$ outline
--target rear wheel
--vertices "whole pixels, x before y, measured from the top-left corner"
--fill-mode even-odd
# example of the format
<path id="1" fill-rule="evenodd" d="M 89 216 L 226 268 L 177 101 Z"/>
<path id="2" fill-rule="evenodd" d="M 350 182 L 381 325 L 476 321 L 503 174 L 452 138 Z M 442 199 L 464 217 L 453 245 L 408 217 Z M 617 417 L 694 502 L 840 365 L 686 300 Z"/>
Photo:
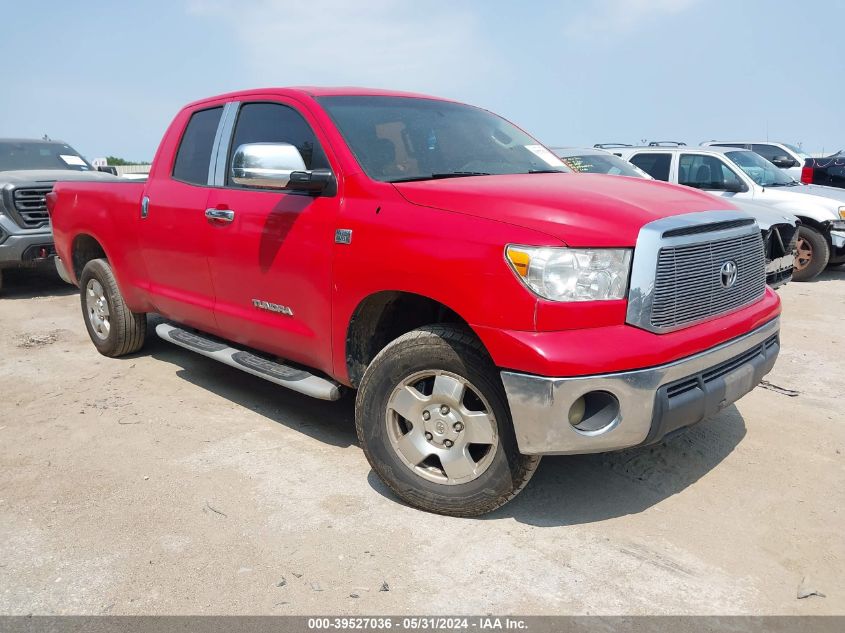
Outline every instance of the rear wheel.
<path id="1" fill-rule="evenodd" d="M 827 241 L 820 232 L 803 224 L 799 229 L 798 238 L 796 246 L 797 251 L 793 275 L 793 281 L 808 281 L 814 278 L 824 270 L 828 263 L 830 251 Z"/>
<path id="2" fill-rule="evenodd" d="M 146 329 L 146 315 L 142 313 L 134 313 L 126 306 L 108 262 L 102 258 L 88 261 L 80 275 L 81 305 L 86 327 L 93 343 L 101 354 L 112 357 L 118 357 L 138 351 L 144 344 Z"/>
<path id="3" fill-rule="evenodd" d="M 478 516 L 502 506 L 519 493 L 537 469 L 540 457 L 519 454 L 503 387 L 498 373 L 480 343 L 466 330 L 449 326 L 428 326 L 408 333 L 389 344 L 371 363 L 363 378 L 356 401 L 356 426 L 360 442 L 373 469 L 398 496 L 415 507 L 432 512 L 456 516 Z"/>

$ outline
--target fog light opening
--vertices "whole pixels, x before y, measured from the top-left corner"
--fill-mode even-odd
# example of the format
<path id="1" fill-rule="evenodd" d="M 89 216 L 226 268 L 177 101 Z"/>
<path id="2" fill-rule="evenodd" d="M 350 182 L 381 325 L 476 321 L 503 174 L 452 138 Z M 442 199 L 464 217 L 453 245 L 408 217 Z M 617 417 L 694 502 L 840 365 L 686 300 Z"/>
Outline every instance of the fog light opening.
<path id="1" fill-rule="evenodd" d="M 578 398 L 571 406 L 569 412 L 569 423 L 579 432 L 589 434 L 598 434 L 609 430 L 616 424 L 619 414 L 619 403 L 616 397 L 609 392 L 601 391 L 591 391 Z"/>

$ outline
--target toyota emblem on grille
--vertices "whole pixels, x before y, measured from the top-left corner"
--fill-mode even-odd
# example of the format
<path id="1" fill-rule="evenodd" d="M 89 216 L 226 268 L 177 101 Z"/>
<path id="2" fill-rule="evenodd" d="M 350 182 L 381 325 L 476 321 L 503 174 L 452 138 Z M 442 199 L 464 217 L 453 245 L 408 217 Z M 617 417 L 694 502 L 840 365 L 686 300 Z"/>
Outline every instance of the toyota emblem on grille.
<path id="1" fill-rule="evenodd" d="M 721 285 L 725 288 L 730 288 L 736 284 L 738 271 L 737 270 L 737 265 L 735 261 L 730 260 L 723 263 L 720 269 L 720 279 Z"/>

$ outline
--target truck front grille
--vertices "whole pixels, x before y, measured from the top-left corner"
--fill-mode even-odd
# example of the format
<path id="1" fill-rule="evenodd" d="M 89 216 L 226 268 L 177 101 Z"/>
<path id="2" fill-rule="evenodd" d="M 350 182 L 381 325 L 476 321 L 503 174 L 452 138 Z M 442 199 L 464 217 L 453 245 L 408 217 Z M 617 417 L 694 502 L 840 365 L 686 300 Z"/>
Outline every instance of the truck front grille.
<path id="1" fill-rule="evenodd" d="M 51 191 L 52 187 L 40 187 L 38 188 L 23 188 L 14 190 L 13 195 L 13 199 L 14 207 L 18 214 L 24 228 L 40 228 L 49 224 L 49 217 L 46 205 L 46 194 Z"/>
<path id="2" fill-rule="evenodd" d="M 759 299 L 765 291 L 765 260 L 762 240 L 760 233 L 713 241 L 662 248 L 658 257 L 651 315 L 651 325 L 658 329 L 674 328 L 698 322 L 720 314 L 732 311 Z M 736 267 L 736 280 L 730 288 L 724 285 L 722 277 L 722 266 L 731 261 Z"/>
<path id="3" fill-rule="evenodd" d="M 639 233 L 633 258 L 629 288 L 626 323 L 656 333 L 666 333 L 714 319 L 758 301 L 764 296 L 766 285 L 766 264 L 763 240 L 760 229 L 754 220 L 741 212 L 730 210 L 716 210 L 665 217 L 651 222 L 642 227 Z"/>

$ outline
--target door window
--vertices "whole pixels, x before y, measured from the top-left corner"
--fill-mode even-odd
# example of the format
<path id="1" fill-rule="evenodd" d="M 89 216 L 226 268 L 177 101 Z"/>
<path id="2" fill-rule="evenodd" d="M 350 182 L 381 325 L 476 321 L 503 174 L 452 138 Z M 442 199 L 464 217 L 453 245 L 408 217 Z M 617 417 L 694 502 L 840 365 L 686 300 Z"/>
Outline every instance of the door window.
<path id="1" fill-rule="evenodd" d="M 177 153 L 172 175 L 175 179 L 189 183 L 201 185 L 207 185 L 211 155 L 218 126 L 223 110 L 222 106 L 195 112 L 191 117 L 183 135 Z"/>
<path id="2" fill-rule="evenodd" d="M 785 150 L 776 146 L 767 144 L 753 144 L 751 147 L 752 151 L 758 154 L 767 160 L 771 162 L 777 157 L 784 157 L 791 158 Z"/>
<path id="3" fill-rule="evenodd" d="M 240 108 L 230 150 L 229 163 L 237 148 L 244 144 L 255 143 L 289 143 L 297 148 L 308 170 L 330 168 L 328 161 L 311 127 L 297 111 L 290 107 L 276 103 L 247 103 Z M 231 168 L 227 171 L 226 186 L 239 186 L 231 181 Z"/>
<path id="4" fill-rule="evenodd" d="M 671 161 L 671 154 L 665 153 L 649 153 L 638 154 L 632 157 L 630 161 L 632 163 L 650 175 L 655 179 L 668 182 L 670 173 Z"/>
<path id="5" fill-rule="evenodd" d="M 678 180 L 679 184 L 705 190 L 726 190 L 728 183 L 741 183 L 739 177 L 721 160 L 714 156 L 691 154 L 682 154 L 680 158 Z"/>

